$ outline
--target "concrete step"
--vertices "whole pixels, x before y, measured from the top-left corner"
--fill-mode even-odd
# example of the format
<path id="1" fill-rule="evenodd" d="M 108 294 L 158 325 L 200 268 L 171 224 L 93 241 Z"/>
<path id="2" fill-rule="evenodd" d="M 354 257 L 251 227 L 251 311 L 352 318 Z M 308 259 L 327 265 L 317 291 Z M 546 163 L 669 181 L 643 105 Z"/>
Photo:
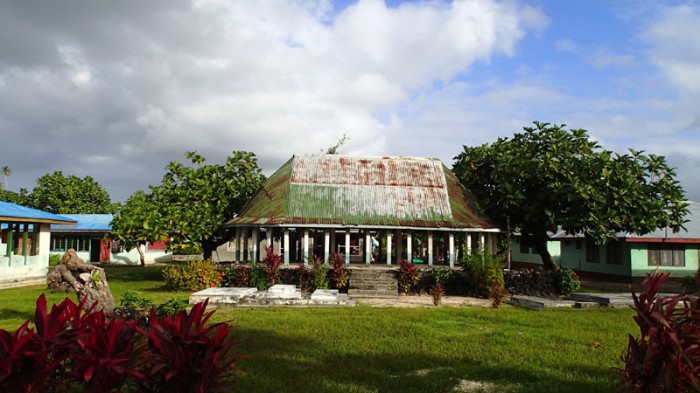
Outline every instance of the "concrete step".
<path id="1" fill-rule="evenodd" d="M 633 300 L 630 293 L 572 293 L 567 297 L 572 300 L 582 302 L 593 302 L 604 306 L 613 307 L 623 307 L 633 305 Z"/>
<path id="2" fill-rule="evenodd" d="M 355 278 L 351 278 L 350 283 L 374 284 L 379 285 L 396 284 L 398 280 L 394 279 L 373 279 Z"/>
<path id="3" fill-rule="evenodd" d="M 398 290 L 368 290 L 354 289 L 350 288 L 347 295 L 351 298 L 398 298 Z"/>
<path id="4" fill-rule="evenodd" d="M 351 271 L 351 279 L 357 279 L 355 278 L 365 279 L 396 279 L 396 272 L 392 270 L 393 271 L 371 270 L 359 270 L 355 269 Z"/>
<path id="5" fill-rule="evenodd" d="M 386 283 L 382 284 L 370 283 L 357 283 L 351 281 L 349 285 L 349 289 L 372 290 L 390 290 L 397 291 L 398 287 L 396 283 Z"/>

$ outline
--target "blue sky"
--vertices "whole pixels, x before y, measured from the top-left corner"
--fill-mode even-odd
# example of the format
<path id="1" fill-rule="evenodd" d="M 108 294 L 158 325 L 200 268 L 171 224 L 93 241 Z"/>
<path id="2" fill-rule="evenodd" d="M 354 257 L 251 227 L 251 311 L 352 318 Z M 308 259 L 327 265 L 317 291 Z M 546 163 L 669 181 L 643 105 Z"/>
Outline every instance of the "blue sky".
<path id="1" fill-rule="evenodd" d="M 535 120 L 587 129 L 605 148 L 621 152 L 629 148 L 665 155 L 675 167 L 690 199 L 700 200 L 698 133 L 700 129 L 700 3 L 696 1 L 575 1 L 481 0 L 452 2 L 283 0 L 258 2 L 211 0 L 96 1 L 68 0 L 57 4 L 34 0 L 16 2 L 0 0 L 0 165 L 13 168 L 9 189 L 32 188 L 37 177 L 58 169 L 67 174 L 95 177 L 117 201 L 160 180 L 166 162 L 183 159 L 183 151 L 196 150 L 213 162 L 221 162 L 233 150 L 253 150 L 268 175 L 294 154 L 317 153 L 345 134 L 350 138 L 340 153 L 368 155 L 407 155 L 440 157 L 449 167 L 463 145 L 480 145 L 517 132 Z"/>

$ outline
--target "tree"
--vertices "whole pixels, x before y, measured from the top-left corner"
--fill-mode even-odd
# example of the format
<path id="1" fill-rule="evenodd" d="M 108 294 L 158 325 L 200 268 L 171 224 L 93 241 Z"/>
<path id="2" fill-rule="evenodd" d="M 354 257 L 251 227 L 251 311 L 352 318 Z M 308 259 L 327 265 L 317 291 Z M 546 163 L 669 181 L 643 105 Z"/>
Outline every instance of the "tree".
<path id="1" fill-rule="evenodd" d="M 13 173 L 12 169 L 8 166 L 3 166 L 1 169 L 4 180 L 3 188 L 8 189 L 9 189 L 9 176 Z"/>
<path id="2" fill-rule="evenodd" d="M 194 166 L 188 166 L 175 162 L 169 163 L 160 185 L 151 187 L 148 193 L 138 192 L 130 197 L 114 218 L 112 225 L 113 234 L 134 246 L 146 241 L 169 240 L 168 248 L 175 252 L 203 252 L 205 258 L 211 258 L 213 251 L 231 237 L 221 228 L 224 223 L 234 217 L 265 179 L 253 153 L 234 151 L 223 165 L 205 165 L 205 158 L 195 152 L 185 152 L 186 157 Z"/>
<path id="3" fill-rule="evenodd" d="M 26 189 L 22 188 L 19 193 L 9 190 L 0 188 L 0 201 L 4 201 L 13 203 L 21 205 L 28 205 L 28 197 L 29 193 Z"/>
<path id="4" fill-rule="evenodd" d="M 148 194 L 141 190 L 138 190 L 128 198 L 126 202 L 120 206 L 111 223 L 111 236 L 121 242 L 127 251 L 136 248 L 139 254 L 141 267 L 145 265 L 145 256 L 141 247 L 148 242 L 154 242 L 164 240 L 168 240 L 164 226 L 166 222 L 165 218 L 159 216 L 158 210 L 152 201 L 153 194 Z"/>
<path id="5" fill-rule="evenodd" d="M 335 155 L 338 154 L 340 147 L 346 143 L 349 139 L 346 135 L 347 134 L 343 134 L 334 144 L 330 146 L 325 150 L 325 154 Z"/>
<path id="6" fill-rule="evenodd" d="M 499 138 L 496 142 L 476 147 L 464 147 L 464 151 L 455 158 L 454 171 L 463 184 L 473 192 L 478 202 L 491 217 L 503 225 L 509 217 L 513 226 L 519 230 L 525 242 L 529 242 L 540 256 L 545 267 L 551 269 L 557 268 L 547 249 L 548 232 L 554 232 L 560 228 L 570 234 L 577 233 L 592 238 L 598 245 L 615 238 L 617 232 L 648 233 L 658 228 L 670 227 L 674 232 L 682 228 L 687 210 L 683 188 L 675 178 L 675 170 L 667 165 L 665 157 L 632 150 L 622 155 L 603 149 L 594 141 L 590 140 L 586 129 L 565 130 L 563 125 L 534 122 L 535 127 L 525 127 L 524 132 L 515 134 L 511 139 Z"/>
<path id="7" fill-rule="evenodd" d="M 114 212 L 114 205 L 111 204 L 110 197 L 106 190 L 91 177 L 87 176 L 82 179 L 72 175 L 65 177 L 61 171 L 57 171 L 52 174 L 47 174 L 37 179 L 37 185 L 28 197 L 28 206 L 58 214 L 89 214 L 110 213 Z"/>

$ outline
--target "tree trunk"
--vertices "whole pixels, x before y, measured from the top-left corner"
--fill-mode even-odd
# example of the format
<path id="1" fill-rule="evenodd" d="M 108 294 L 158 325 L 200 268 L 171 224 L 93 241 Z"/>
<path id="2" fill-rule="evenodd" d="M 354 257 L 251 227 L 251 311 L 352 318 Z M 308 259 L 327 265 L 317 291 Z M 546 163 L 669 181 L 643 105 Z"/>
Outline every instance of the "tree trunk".
<path id="1" fill-rule="evenodd" d="M 114 311 L 115 305 L 114 299 L 112 295 L 103 269 L 84 262 L 73 249 L 69 249 L 63 256 L 61 263 L 55 267 L 52 271 L 47 274 L 47 284 L 49 289 L 56 290 L 61 290 L 65 292 L 75 292 L 79 301 L 86 299 L 84 306 L 84 310 L 89 310 L 95 305 L 93 310 L 96 311 L 102 310 L 108 316 L 112 315 Z"/>
<path id="2" fill-rule="evenodd" d="M 218 245 L 214 242 L 209 239 L 203 239 L 202 241 L 203 259 L 206 260 L 211 260 L 212 258 L 213 253 Z"/>
<path id="3" fill-rule="evenodd" d="M 535 249 L 540 256 L 543 264 L 543 268 L 546 270 L 558 270 L 560 267 L 554 261 L 552 257 L 547 248 L 547 241 L 545 240 L 543 241 L 537 241 Z"/>
<path id="4" fill-rule="evenodd" d="M 145 255 L 143 250 L 141 247 L 141 245 L 137 245 L 137 247 L 136 247 L 139 254 L 140 261 L 140 265 L 142 266 L 145 266 Z"/>

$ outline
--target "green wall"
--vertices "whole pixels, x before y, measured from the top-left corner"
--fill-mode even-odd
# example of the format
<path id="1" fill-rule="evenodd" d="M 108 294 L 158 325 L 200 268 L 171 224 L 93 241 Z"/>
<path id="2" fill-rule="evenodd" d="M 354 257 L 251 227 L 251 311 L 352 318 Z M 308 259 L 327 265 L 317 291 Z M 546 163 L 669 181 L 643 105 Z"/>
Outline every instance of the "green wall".
<path id="1" fill-rule="evenodd" d="M 669 271 L 672 277 L 681 277 L 694 276 L 698 268 L 698 244 L 685 244 L 685 267 L 665 266 L 658 267 L 659 271 Z M 632 261 L 632 276 L 637 277 L 644 276 L 652 271 L 656 270 L 657 266 L 649 266 L 648 262 L 647 243 L 628 243 L 630 249 L 630 253 Z"/>
<path id="2" fill-rule="evenodd" d="M 562 257 L 561 266 L 576 270 L 606 274 L 629 276 L 630 272 L 630 257 L 627 248 L 627 243 L 623 243 L 622 256 L 622 264 L 614 264 L 608 263 L 606 253 L 606 246 L 598 246 L 599 262 L 595 263 L 586 261 L 586 240 L 580 240 L 572 239 L 561 241 Z M 577 244 L 580 244 L 580 248 L 577 248 Z"/>
<path id="3" fill-rule="evenodd" d="M 529 253 L 520 253 L 520 239 L 518 236 L 514 236 L 512 241 L 511 260 L 514 262 L 537 264 L 541 264 L 541 258 L 539 254 L 533 253 L 533 249 L 529 247 Z M 549 241 L 547 245 L 548 250 L 552 257 L 555 263 L 560 264 L 561 256 L 561 243 L 558 241 Z"/>

